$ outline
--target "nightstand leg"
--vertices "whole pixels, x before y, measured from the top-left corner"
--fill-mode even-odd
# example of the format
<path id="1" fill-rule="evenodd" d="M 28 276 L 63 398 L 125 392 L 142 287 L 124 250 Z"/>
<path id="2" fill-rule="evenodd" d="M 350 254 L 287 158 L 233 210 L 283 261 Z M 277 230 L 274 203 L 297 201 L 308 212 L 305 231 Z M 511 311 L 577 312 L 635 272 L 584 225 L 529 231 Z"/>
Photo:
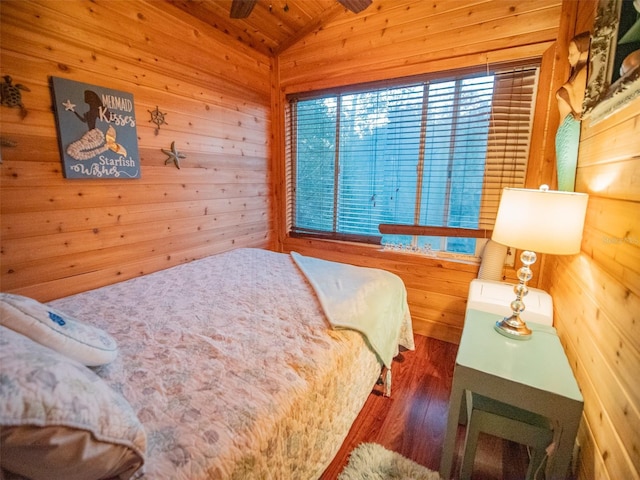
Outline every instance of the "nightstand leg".
<path id="1" fill-rule="evenodd" d="M 460 383 L 457 379 L 455 369 L 454 373 L 450 398 L 449 405 L 447 425 L 443 449 L 440 466 L 440 475 L 443 480 L 449 480 L 451 477 L 452 462 L 456 444 L 457 430 L 459 421 L 460 411 L 464 390 L 460 387 Z"/>

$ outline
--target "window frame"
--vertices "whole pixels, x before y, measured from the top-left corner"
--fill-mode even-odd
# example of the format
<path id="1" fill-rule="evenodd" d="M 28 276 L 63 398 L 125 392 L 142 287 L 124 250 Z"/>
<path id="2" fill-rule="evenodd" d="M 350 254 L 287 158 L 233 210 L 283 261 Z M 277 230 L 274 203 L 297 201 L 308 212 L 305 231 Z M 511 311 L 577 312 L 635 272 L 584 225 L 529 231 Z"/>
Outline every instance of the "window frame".
<path id="1" fill-rule="evenodd" d="M 529 115 L 530 119 L 527 149 L 527 157 L 524 164 L 524 176 L 522 182 L 524 187 L 531 148 L 531 139 L 534 128 L 534 119 L 541 63 L 540 57 L 524 61 L 510 62 L 494 65 L 490 71 L 487 66 L 458 69 L 364 83 L 340 86 L 316 91 L 309 91 L 287 94 L 285 106 L 285 161 L 286 235 L 292 238 L 302 238 L 381 245 L 383 235 L 362 235 L 336 232 L 335 223 L 333 232 L 294 227 L 296 194 L 294 185 L 296 172 L 296 147 L 297 141 L 295 124 L 296 102 L 311 99 L 319 99 L 349 94 L 359 93 L 386 88 L 410 87 L 422 83 L 427 89 L 429 82 L 441 82 L 478 76 L 504 74 L 505 72 L 534 70 L 534 79 Z M 486 241 L 483 235 L 489 230 L 479 224 L 475 253 L 469 254 L 444 251 L 437 251 L 437 256 L 453 258 L 477 259 Z M 339 121 L 336 121 L 336 158 L 339 158 Z M 414 205 L 414 222 L 412 226 L 422 226 L 419 222 L 420 210 Z M 422 191 L 420 187 L 424 176 L 416 173 L 418 193 Z M 447 236 L 442 235 L 440 240 L 444 243 L 457 235 Z M 421 153 L 420 165 L 424 165 L 424 155 Z M 420 203 L 420 194 L 416 194 L 416 203 Z M 489 156 L 489 146 L 487 146 L 486 162 Z M 489 129 L 491 129 L 494 121 L 492 117 Z M 423 110 L 428 102 L 423 100 Z M 415 242 L 416 235 L 411 233 Z M 338 175 L 337 168 L 333 176 Z M 451 227 L 453 231 L 460 227 Z M 334 180 L 334 187 L 339 184 Z M 479 214 L 478 223 L 482 222 Z M 421 128 L 425 128 L 423 120 Z M 424 140 L 421 132 L 421 142 Z M 485 172 L 482 178 L 487 178 Z M 425 147 L 421 144 L 420 149 Z"/>

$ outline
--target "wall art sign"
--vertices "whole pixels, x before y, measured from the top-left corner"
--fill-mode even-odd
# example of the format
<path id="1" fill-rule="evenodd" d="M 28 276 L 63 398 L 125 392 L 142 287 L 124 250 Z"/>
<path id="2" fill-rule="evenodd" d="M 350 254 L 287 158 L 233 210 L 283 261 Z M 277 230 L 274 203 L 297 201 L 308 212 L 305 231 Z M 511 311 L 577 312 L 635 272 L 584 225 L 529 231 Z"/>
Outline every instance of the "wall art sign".
<path id="1" fill-rule="evenodd" d="M 66 178 L 140 178 L 140 164 L 133 95 L 115 90 L 52 76 L 53 98 L 57 124 L 59 146 Z"/>

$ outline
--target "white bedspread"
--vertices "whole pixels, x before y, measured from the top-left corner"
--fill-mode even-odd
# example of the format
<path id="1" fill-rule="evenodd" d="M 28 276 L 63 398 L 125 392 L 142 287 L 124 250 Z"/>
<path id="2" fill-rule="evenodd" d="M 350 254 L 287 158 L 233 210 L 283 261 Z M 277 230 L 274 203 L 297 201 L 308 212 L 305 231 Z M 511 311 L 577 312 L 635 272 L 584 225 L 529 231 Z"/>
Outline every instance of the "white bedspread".
<path id="1" fill-rule="evenodd" d="M 314 289 L 329 321 L 334 328 L 345 328 L 355 330 L 363 334 L 371 347 L 385 366 L 391 368 L 392 360 L 398 353 L 398 344 L 413 351 L 414 347 L 413 335 L 408 335 L 403 326 L 410 324 L 410 316 L 406 296 L 406 289 L 401 279 L 394 274 L 380 269 L 366 268 L 304 256 L 292 251 L 291 255 Z"/>
<path id="2" fill-rule="evenodd" d="M 53 301 L 51 305 L 79 319 L 108 331 L 118 342 L 120 354 L 112 363 L 95 370 L 109 385 L 127 399 L 142 422 L 148 436 L 144 480 L 196 480 L 219 479 L 246 480 L 317 479 L 335 455 L 380 374 L 381 364 L 357 331 L 332 329 L 312 288 L 289 255 L 255 249 L 239 249 L 87 292 Z M 402 330 L 412 338 L 409 321 Z"/>

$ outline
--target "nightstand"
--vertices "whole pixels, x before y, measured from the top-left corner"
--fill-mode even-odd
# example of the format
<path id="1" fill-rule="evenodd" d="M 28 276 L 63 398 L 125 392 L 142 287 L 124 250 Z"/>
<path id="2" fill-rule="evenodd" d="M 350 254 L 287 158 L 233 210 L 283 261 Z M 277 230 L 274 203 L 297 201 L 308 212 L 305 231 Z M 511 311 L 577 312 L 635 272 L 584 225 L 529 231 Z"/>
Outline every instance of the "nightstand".
<path id="1" fill-rule="evenodd" d="M 533 331 L 531 339 L 525 341 L 508 338 L 494 331 L 494 323 L 502 317 L 494 313 L 468 309 L 455 366 L 449 408 L 447 427 L 439 474 L 446 480 L 450 477 L 458 427 L 463 399 L 467 390 L 485 397 L 535 413 L 549 419 L 554 431 L 554 453 L 547 459 L 546 478 L 565 478 L 570 463 L 573 447 L 583 408 L 583 399 L 555 329 L 551 326 L 533 323 L 527 324 Z"/>

